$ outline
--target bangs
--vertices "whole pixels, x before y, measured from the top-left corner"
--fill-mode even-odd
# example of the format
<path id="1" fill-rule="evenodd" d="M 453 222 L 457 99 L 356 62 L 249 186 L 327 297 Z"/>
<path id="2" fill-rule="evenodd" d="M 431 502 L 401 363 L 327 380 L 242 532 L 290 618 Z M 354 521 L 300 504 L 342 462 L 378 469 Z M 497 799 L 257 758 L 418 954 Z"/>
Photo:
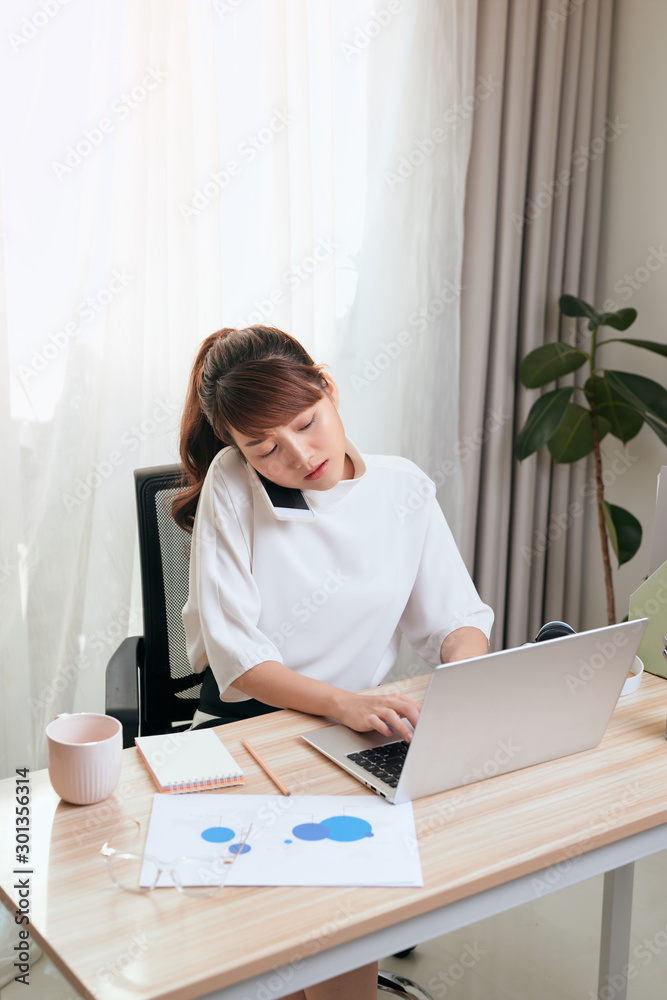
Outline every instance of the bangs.
<path id="1" fill-rule="evenodd" d="M 300 413 L 318 402 L 324 394 L 327 384 L 318 365 L 301 365 L 296 371 L 294 363 L 282 358 L 251 360 L 241 363 L 219 381 L 216 394 L 216 414 L 224 425 L 217 430 L 231 440 L 230 429 L 254 438 L 267 436 L 268 431 L 288 423 Z"/>

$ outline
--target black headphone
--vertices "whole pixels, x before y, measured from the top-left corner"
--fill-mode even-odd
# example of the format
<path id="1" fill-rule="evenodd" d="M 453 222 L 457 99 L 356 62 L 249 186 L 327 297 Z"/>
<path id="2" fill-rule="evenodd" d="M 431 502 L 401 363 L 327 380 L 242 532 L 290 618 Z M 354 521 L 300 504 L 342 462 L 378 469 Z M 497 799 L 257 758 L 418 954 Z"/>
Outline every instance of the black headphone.
<path id="1" fill-rule="evenodd" d="M 534 641 L 537 642 L 553 639 L 568 635 L 575 634 L 575 630 L 571 626 L 564 622 L 560 621 L 553 621 L 545 624 L 541 627 Z"/>

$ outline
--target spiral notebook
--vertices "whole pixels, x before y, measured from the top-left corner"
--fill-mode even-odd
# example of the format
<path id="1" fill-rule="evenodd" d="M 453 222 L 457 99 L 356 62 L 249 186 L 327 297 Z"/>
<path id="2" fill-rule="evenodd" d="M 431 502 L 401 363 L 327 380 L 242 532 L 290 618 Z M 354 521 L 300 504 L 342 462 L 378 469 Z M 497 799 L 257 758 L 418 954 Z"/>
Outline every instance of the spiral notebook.
<path id="1" fill-rule="evenodd" d="M 135 744 L 161 792 L 183 793 L 198 791 L 209 791 L 213 789 L 244 784 L 244 776 L 239 766 L 215 733 L 209 729 L 170 734 L 136 737 Z"/>

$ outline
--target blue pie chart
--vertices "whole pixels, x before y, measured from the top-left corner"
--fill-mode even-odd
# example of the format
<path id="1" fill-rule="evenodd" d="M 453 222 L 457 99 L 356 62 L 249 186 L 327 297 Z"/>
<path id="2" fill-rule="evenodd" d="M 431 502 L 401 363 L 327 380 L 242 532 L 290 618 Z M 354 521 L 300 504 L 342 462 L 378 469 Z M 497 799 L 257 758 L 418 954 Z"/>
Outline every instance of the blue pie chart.
<path id="1" fill-rule="evenodd" d="M 317 841 L 327 839 L 339 842 L 352 842 L 373 836 L 372 825 L 365 820 L 358 817 L 341 815 L 329 817 L 320 823 L 307 823 L 298 825 L 292 829 L 293 835 L 300 840 L 309 841 Z"/>
<path id="2" fill-rule="evenodd" d="M 301 840 L 312 841 L 322 840 L 329 836 L 329 831 L 327 827 L 322 824 L 314 823 L 299 824 L 293 828 L 293 832 L 294 836 Z"/>
<path id="3" fill-rule="evenodd" d="M 234 831 L 229 828 L 219 826 L 205 829 L 201 834 L 202 839 L 212 843 L 225 843 L 234 838 Z"/>
<path id="4" fill-rule="evenodd" d="M 244 844 L 236 843 L 229 846 L 229 851 L 234 854 L 244 854 L 248 853 L 251 849 L 250 845 L 246 843 Z"/>

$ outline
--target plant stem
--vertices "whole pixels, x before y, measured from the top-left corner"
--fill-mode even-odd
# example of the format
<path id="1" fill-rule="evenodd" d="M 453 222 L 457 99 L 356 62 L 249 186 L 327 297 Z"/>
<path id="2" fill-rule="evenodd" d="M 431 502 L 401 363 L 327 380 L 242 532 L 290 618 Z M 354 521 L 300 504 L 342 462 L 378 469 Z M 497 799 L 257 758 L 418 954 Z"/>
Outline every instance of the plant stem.
<path id="1" fill-rule="evenodd" d="M 603 508 L 604 496 L 604 486 L 603 482 L 597 407 L 595 401 L 595 356 L 597 327 L 593 334 L 593 340 L 591 356 L 591 392 L 589 400 L 591 416 L 597 495 L 598 519 L 602 552 L 606 591 L 608 625 L 616 624 L 615 601 L 607 531 Z"/>

